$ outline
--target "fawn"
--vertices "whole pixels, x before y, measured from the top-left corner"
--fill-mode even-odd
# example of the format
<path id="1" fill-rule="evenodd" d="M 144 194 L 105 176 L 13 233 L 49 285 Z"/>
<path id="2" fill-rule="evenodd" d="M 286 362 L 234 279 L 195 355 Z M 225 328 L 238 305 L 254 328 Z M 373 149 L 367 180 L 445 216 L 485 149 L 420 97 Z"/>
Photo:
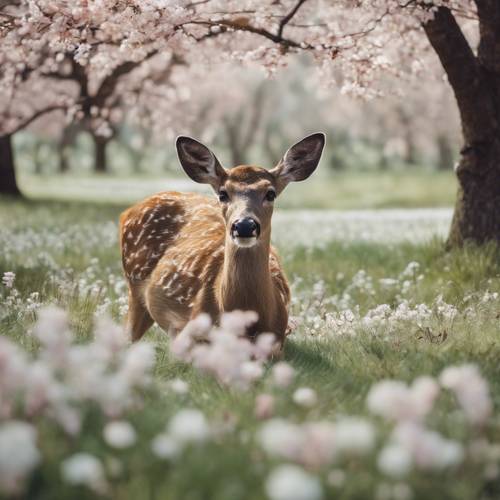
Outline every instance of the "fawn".
<path id="1" fill-rule="evenodd" d="M 126 328 L 134 341 L 138 340 L 155 321 L 165 331 L 179 332 L 189 320 L 204 312 L 209 314 L 215 323 L 222 312 L 234 310 L 252 310 L 258 314 L 258 320 L 247 333 L 250 337 L 263 332 L 273 332 L 282 345 L 287 331 L 290 290 L 276 251 L 270 244 L 273 203 L 289 182 L 306 180 L 313 172 L 319 163 L 325 142 L 325 134 L 317 133 L 306 137 L 289 149 L 275 168 L 268 170 L 254 166 L 244 165 L 225 170 L 215 156 L 206 146 L 191 138 L 183 136 L 177 137 L 176 146 L 179 160 L 186 174 L 195 182 L 209 184 L 217 194 L 218 200 L 191 193 L 163 192 L 152 196 L 126 210 L 120 217 L 120 239 L 123 266 L 129 289 L 129 309 Z"/>

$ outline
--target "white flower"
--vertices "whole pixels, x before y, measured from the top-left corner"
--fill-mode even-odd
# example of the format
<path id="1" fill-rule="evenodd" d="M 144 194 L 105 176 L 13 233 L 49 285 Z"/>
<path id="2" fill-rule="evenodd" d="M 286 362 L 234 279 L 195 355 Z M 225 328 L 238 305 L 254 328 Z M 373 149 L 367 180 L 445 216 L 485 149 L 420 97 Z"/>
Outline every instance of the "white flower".
<path id="1" fill-rule="evenodd" d="M 146 375 L 148 375 L 154 366 L 155 358 L 155 349 L 152 344 L 145 342 L 142 342 L 131 345 L 126 351 L 121 370 L 122 375 L 132 384 L 142 384 L 147 381 Z"/>
<path id="2" fill-rule="evenodd" d="M 179 378 L 175 378 L 169 382 L 169 386 L 173 392 L 180 395 L 187 394 L 189 391 L 189 387 L 188 383 L 183 380 Z"/>
<path id="3" fill-rule="evenodd" d="M 274 413 L 275 400 L 273 396 L 269 394 L 258 394 L 255 400 L 255 416 L 259 419 L 266 419 L 271 417 Z"/>
<path id="4" fill-rule="evenodd" d="M 403 381 L 389 380 L 384 380 L 372 386 L 367 397 L 367 406 L 371 412 L 392 420 L 420 420 L 431 411 L 435 400 L 439 393 L 439 387 L 434 379 L 430 377 L 420 377 L 415 380 L 410 388 Z"/>
<path id="5" fill-rule="evenodd" d="M 103 433 L 104 439 L 109 446 L 120 449 L 132 446 L 136 441 L 136 433 L 134 428 L 129 422 L 123 421 L 115 421 L 107 424 L 104 428 Z"/>
<path id="6" fill-rule="evenodd" d="M 268 454 L 278 456 L 292 460 L 298 460 L 302 454 L 303 444 L 303 435 L 301 427 L 284 419 L 276 418 L 263 424 L 257 434 L 257 438 L 261 446 Z"/>
<path id="7" fill-rule="evenodd" d="M 316 422 L 308 422 L 302 425 L 302 447 L 298 460 L 301 464 L 313 467 L 320 467 L 331 463 L 335 457 L 337 452 L 337 433 L 335 425 L 331 422 L 325 421 L 318 421 Z"/>
<path id="8" fill-rule="evenodd" d="M 198 442 L 202 442 L 207 440 L 210 434 L 210 429 L 205 417 L 201 411 L 193 409 L 183 409 L 173 416 L 170 421 L 168 427 L 170 435 L 175 439 L 182 443 Z"/>
<path id="9" fill-rule="evenodd" d="M 477 366 L 470 364 L 459 366 L 454 366 L 446 368 L 440 375 L 440 381 L 443 386 L 452 390 L 455 394 L 469 422 L 476 425 L 481 425 L 485 423 L 492 414 L 493 408 L 490 396 L 488 383 L 481 375 Z"/>
<path id="10" fill-rule="evenodd" d="M 397 444 L 389 444 L 383 448 L 378 457 L 377 464 L 380 471 L 389 476 L 394 477 L 402 477 L 409 473 L 412 466 L 412 457 L 407 448 Z"/>
<path id="11" fill-rule="evenodd" d="M 64 481 L 73 485 L 84 485 L 90 488 L 98 491 L 103 489 L 105 482 L 103 466 L 100 460 L 91 454 L 81 452 L 73 455 L 61 463 L 61 471 Z"/>
<path id="12" fill-rule="evenodd" d="M 181 446 L 179 442 L 175 439 L 165 433 L 163 433 L 158 435 L 152 440 L 151 445 L 152 452 L 159 458 L 164 459 L 174 459 L 180 454 L 181 450 Z"/>
<path id="13" fill-rule="evenodd" d="M 275 385 L 283 388 L 289 386 L 292 382 L 295 375 L 295 371 L 288 363 L 284 362 L 279 362 L 274 365 L 272 370 L 272 374 L 273 380 Z"/>
<path id="14" fill-rule="evenodd" d="M 70 345 L 69 326 L 69 321 L 68 314 L 60 308 L 53 306 L 48 306 L 39 310 L 37 314 L 38 318 L 33 330 L 34 334 L 42 344 L 48 357 L 59 363 L 63 363 L 65 359 Z"/>
<path id="15" fill-rule="evenodd" d="M 263 376 L 264 371 L 262 366 L 259 362 L 253 361 L 247 361 L 241 364 L 241 376 L 244 381 L 250 383 L 255 381 L 259 379 Z"/>
<path id="16" fill-rule="evenodd" d="M 7 288 L 12 288 L 14 283 L 15 278 L 16 276 L 14 272 L 8 271 L 3 273 L 2 282 Z"/>
<path id="17" fill-rule="evenodd" d="M 422 469 L 436 469 L 438 470 L 454 466 L 462 462 L 464 455 L 463 447 L 458 442 L 446 439 L 437 432 L 426 429 L 420 424 L 412 422 L 404 422 L 396 426 L 391 437 L 391 442 L 406 448 L 411 455 L 412 459 L 416 466 Z"/>
<path id="18" fill-rule="evenodd" d="M 361 454 L 365 454 L 371 451 L 375 442 L 375 433 L 371 423 L 361 418 L 353 417 L 345 417 L 336 423 L 336 446 L 339 451 L 343 451 L 348 453 Z"/>
<path id="19" fill-rule="evenodd" d="M 298 466 L 290 465 L 281 465 L 273 470 L 266 481 L 266 492 L 271 500 L 319 500 L 323 498 L 323 494 L 321 484 L 318 478 L 308 473 Z"/>
<path id="20" fill-rule="evenodd" d="M 36 432 L 35 428 L 25 422 L 17 421 L 6 421 L 0 427 L 0 490 L 9 493 L 14 493 L 22 489 L 22 482 L 32 471 L 40 461 L 40 453 L 36 445 Z"/>
<path id="21" fill-rule="evenodd" d="M 301 387 L 296 390 L 293 395 L 293 401 L 297 404 L 306 408 L 310 408 L 316 405 L 318 400 L 316 392 L 312 389 L 307 387 Z"/>

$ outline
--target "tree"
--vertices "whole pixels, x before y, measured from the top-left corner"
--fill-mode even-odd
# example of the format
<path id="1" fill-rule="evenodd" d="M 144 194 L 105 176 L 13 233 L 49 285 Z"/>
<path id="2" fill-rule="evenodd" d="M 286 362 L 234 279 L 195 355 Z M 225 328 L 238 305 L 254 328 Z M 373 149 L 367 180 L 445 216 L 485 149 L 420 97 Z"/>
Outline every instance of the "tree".
<path id="1" fill-rule="evenodd" d="M 78 65 L 88 67 L 89 88 L 97 88 L 120 67 L 138 66 L 153 53 L 178 53 L 191 65 L 220 61 L 223 53 L 245 64 L 257 62 L 271 74 L 287 62 L 291 54 L 306 52 L 311 54 L 320 69 L 322 79 L 331 83 L 339 82 L 345 92 L 369 97 L 378 96 L 377 79 L 382 74 L 401 78 L 430 70 L 434 65 L 429 48 L 434 50 L 454 92 L 461 118 L 464 143 L 457 172 L 459 191 L 448 242 L 452 245 L 461 245 L 468 239 L 479 243 L 489 240 L 500 240 L 500 138 L 498 126 L 500 103 L 500 1 L 492 0 L 386 0 L 325 2 L 321 0 L 250 0 L 244 3 L 234 0 L 195 0 L 178 3 L 159 0 L 125 0 L 118 2 L 99 2 L 55 0 L 17 1 L 14 6 L 0 9 L 5 19 L 0 50 L 1 83 L 4 88 L 16 87 L 26 74 L 33 73 L 38 79 L 43 78 L 67 58 Z M 157 107 L 151 100 L 155 93 L 146 90 L 150 109 Z M 134 104 L 146 101 L 139 95 Z M 83 105 L 76 99 L 76 107 Z"/>
<path id="2" fill-rule="evenodd" d="M 402 35 L 408 42 L 403 48 L 399 39 L 392 52 L 398 55 L 415 56 L 426 49 L 422 43 L 424 34 L 437 55 L 455 95 L 460 113 L 464 142 L 457 170 L 459 190 L 448 241 L 449 246 L 462 245 L 467 239 L 479 243 L 489 240 L 500 240 L 500 132 L 499 128 L 500 94 L 500 3 L 496 0 L 439 0 L 422 2 L 415 0 L 380 0 L 372 2 L 337 2 L 329 8 L 325 6 L 320 19 L 310 10 L 294 23 L 294 19 L 306 4 L 318 4 L 304 0 L 298 0 L 276 21 L 272 7 L 267 14 L 268 24 L 262 21 L 266 16 L 262 9 L 248 10 L 241 16 L 191 20 L 187 23 L 234 31 L 240 31 L 260 36 L 277 45 L 284 51 L 308 50 L 314 52 L 317 59 L 324 65 L 326 58 L 340 59 L 351 91 L 364 92 L 371 88 L 374 74 L 379 69 L 391 70 L 390 59 L 394 57 L 387 43 Z M 479 30 L 476 54 L 472 49 L 464 31 L 468 26 L 458 24 L 463 20 L 472 22 Z M 364 26 L 352 29 L 345 13 L 350 13 L 350 20 L 361 19 Z M 287 26 L 293 28 L 293 34 L 285 38 Z M 405 70 L 400 57 L 398 71 Z M 343 23 L 347 29 L 336 32 Z"/>

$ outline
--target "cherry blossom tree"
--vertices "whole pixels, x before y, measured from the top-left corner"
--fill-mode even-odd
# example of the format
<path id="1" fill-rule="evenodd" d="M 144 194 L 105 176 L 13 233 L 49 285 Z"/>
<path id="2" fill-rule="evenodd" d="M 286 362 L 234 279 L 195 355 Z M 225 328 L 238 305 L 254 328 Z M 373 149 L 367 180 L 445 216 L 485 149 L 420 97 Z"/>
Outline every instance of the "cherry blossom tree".
<path id="1" fill-rule="evenodd" d="M 89 95 L 94 97 L 115 71 L 125 76 L 155 54 L 176 53 L 192 66 L 229 57 L 236 62 L 261 64 L 271 75 L 288 62 L 291 55 L 305 51 L 313 57 L 326 84 L 340 85 L 345 92 L 370 98 L 383 94 L 383 86 L 378 86 L 379 77 L 391 75 L 396 80 L 419 75 L 433 66 L 431 48 L 437 56 L 455 95 L 461 119 L 464 143 L 456 172 L 460 186 L 449 241 L 449 245 L 461 245 L 467 240 L 478 242 L 500 238 L 500 139 L 498 119 L 500 103 L 500 3 L 496 0 L 341 0 L 334 2 L 323 0 L 191 0 L 74 0 L 18 0 L 6 6 L 1 3 L 2 27 L 0 52 L 2 101 L 3 105 L 2 140 L 46 110 L 64 107 L 67 119 L 90 112 L 89 103 L 79 94 L 70 96 L 63 104 L 61 92 L 49 98 L 49 89 L 38 94 L 29 112 L 18 111 L 31 106 L 17 106 L 25 84 L 52 86 L 47 77 L 54 72 L 60 73 L 60 66 L 69 64 L 70 72 L 85 70 Z M 97 113 L 105 129 L 107 120 L 105 105 Z M 111 85 L 110 94 L 116 92 L 116 85 Z"/>

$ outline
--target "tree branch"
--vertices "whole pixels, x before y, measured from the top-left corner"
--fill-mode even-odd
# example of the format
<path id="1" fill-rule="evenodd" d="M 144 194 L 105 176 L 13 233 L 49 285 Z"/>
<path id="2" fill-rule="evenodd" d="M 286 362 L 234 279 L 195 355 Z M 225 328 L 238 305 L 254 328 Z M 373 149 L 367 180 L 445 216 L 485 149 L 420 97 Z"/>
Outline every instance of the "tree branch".
<path id="1" fill-rule="evenodd" d="M 277 35 L 281 39 L 283 34 L 284 29 L 301 7 L 307 0 L 298 0 L 294 7 L 290 10 L 288 14 L 283 17 L 279 24 Z"/>
<path id="2" fill-rule="evenodd" d="M 500 2 L 497 0 L 475 0 L 478 12 L 480 37 L 480 42 L 478 48 L 478 57 L 480 64 L 490 72 L 495 74 L 497 78 L 500 78 Z"/>
<path id="3" fill-rule="evenodd" d="M 59 110 L 65 110 L 68 108 L 64 105 L 52 105 L 41 109 L 35 112 L 28 118 L 27 118 L 16 126 L 13 130 L 9 132 L 9 135 L 12 135 L 27 127 L 36 120 L 40 117 L 51 112 Z"/>
<path id="4" fill-rule="evenodd" d="M 491 127 L 495 123 L 491 91 L 485 84 L 476 58 L 461 29 L 451 11 L 445 7 L 439 7 L 433 18 L 422 25 L 432 46 L 437 54 L 446 73 L 455 95 L 461 115 L 465 141 L 471 143 L 483 142 L 494 133 Z"/>
<path id="5" fill-rule="evenodd" d="M 100 107 L 104 105 L 106 100 L 112 95 L 115 90 L 120 78 L 124 75 L 129 73 L 133 70 L 158 53 L 155 49 L 149 53 L 145 58 L 138 61 L 127 61 L 119 65 L 113 70 L 111 74 L 105 77 L 92 100 L 94 105 Z"/>

